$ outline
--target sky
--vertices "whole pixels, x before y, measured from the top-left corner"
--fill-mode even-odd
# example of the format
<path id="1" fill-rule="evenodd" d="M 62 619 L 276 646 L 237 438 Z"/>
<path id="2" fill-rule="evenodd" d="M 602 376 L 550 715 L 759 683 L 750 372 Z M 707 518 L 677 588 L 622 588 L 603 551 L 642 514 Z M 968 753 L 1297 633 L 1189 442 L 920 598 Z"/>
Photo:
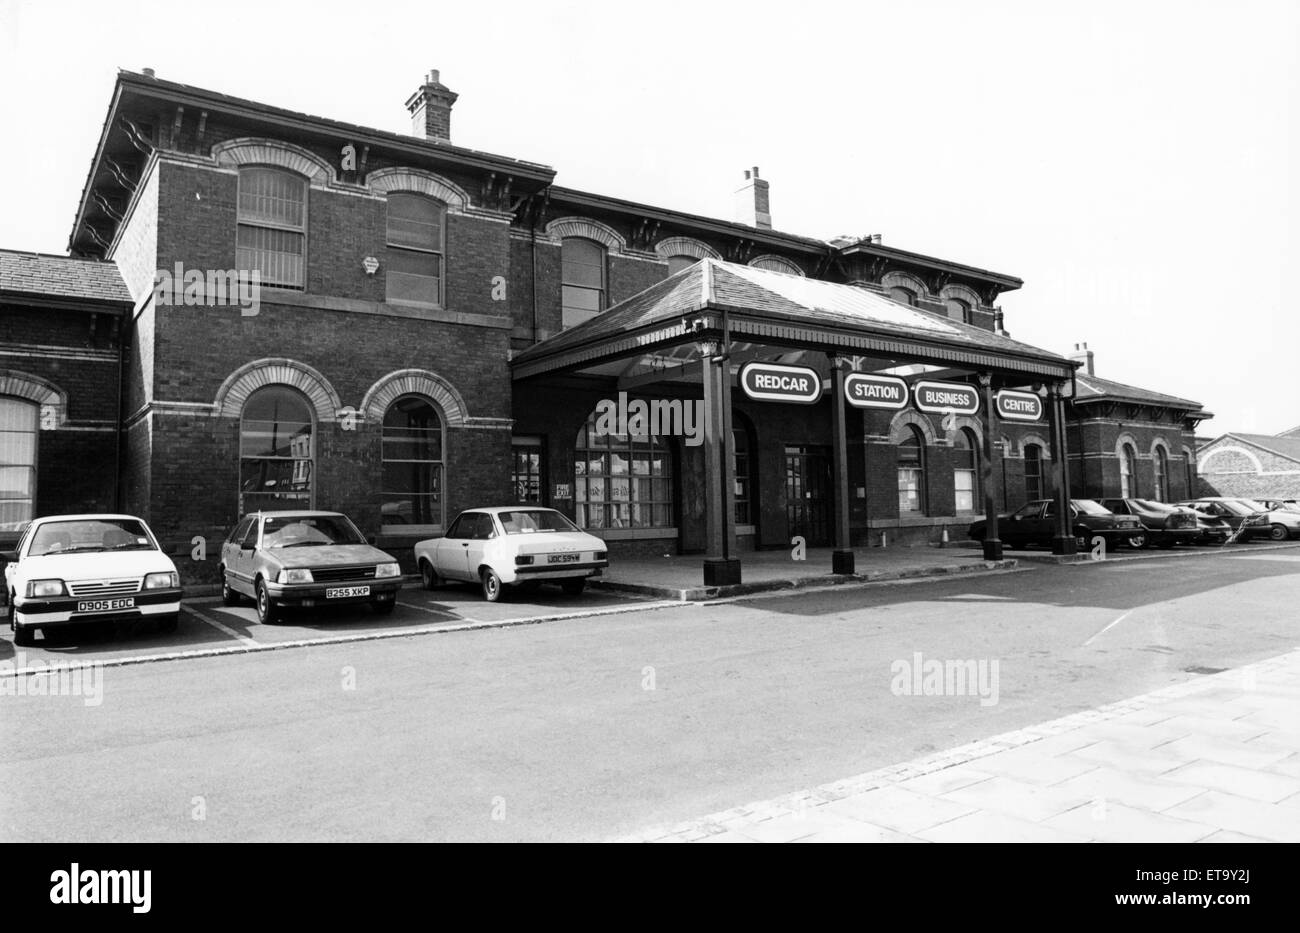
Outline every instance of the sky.
<path id="1" fill-rule="evenodd" d="M 769 181 L 775 229 L 816 238 L 881 233 L 884 244 L 1017 276 L 1025 286 L 999 299 L 1012 337 L 1063 354 L 1085 340 L 1096 355 L 1096 375 L 1199 401 L 1216 414 L 1198 433 L 1276 433 L 1300 424 L 1300 316 L 1289 290 L 1300 283 L 1300 1 L 1274 0 L 1051 3 L 998 0 L 651 2 L 336 3 L 77 2 L 0 0 L 0 247 L 62 254 L 119 69 L 154 68 L 158 77 L 397 133 L 411 131 L 404 103 L 431 68 L 460 96 L 451 117 L 454 144 L 554 166 L 560 185 L 731 220 L 734 193 L 752 165 Z"/>

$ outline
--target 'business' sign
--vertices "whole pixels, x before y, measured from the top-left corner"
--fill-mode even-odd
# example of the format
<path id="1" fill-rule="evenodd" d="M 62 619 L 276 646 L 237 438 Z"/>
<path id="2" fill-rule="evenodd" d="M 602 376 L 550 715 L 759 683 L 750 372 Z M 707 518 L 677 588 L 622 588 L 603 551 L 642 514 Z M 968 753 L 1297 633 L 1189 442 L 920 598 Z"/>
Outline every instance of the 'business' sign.
<path id="1" fill-rule="evenodd" d="M 854 407 L 863 408 L 902 409 L 908 405 L 908 387 L 905 381 L 897 377 L 858 373 L 851 373 L 846 376 L 844 383 L 844 390 L 847 402 Z"/>
<path id="2" fill-rule="evenodd" d="M 979 398 L 978 391 L 970 385 L 927 381 L 918 381 L 913 388 L 916 408 L 923 412 L 943 414 L 950 413 L 968 415 L 975 415 L 979 409 Z"/>
<path id="3" fill-rule="evenodd" d="M 995 395 L 995 407 L 999 417 L 1006 420 L 1019 421 L 1041 421 L 1043 417 L 1043 406 L 1042 399 L 1037 395 L 1032 393 L 1008 390 L 1002 390 Z"/>
<path id="4" fill-rule="evenodd" d="M 817 372 L 809 368 L 768 363 L 752 362 L 745 365 L 740 372 L 740 384 L 746 395 L 755 400 L 784 402 L 799 404 L 813 404 L 821 397 L 822 383 Z"/>

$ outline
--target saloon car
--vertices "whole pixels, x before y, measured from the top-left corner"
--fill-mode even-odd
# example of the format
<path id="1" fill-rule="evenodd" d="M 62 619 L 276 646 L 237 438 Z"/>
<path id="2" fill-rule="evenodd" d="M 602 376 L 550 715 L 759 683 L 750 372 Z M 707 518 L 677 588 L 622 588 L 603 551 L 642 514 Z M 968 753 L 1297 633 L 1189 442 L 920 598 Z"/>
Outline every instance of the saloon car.
<path id="1" fill-rule="evenodd" d="M 1239 528 L 1246 519 L 1262 510 L 1261 507 L 1239 499 L 1223 497 L 1205 497 L 1199 499 L 1177 502 L 1178 506 L 1191 508 L 1200 513 L 1220 519 L 1235 531 Z"/>
<path id="2" fill-rule="evenodd" d="M 1161 502 L 1138 498 L 1107 498 L 1098 500 L 1103 507 L 1118 515 L 1131 515 L 1138 518 L 1144 527 L 1146 537 L 1132 538 L 1129 543 L 1136 547 L 1147 547 L 1153 544 L 1162 548 L 1171 548 L 1177 544 L 1191 544 L 1201 535 L 1196 515 L 1193 511 Z"/>
<path id="3" fill-rule="evenodd" d="M 509 506 L 467 510 L 459 514 L 442 537 L 419 541 L 413 549 L 425 589 L 431 589 L 449 580 L 478 583 L 487 602 L 499 601 L 508 586 L 558 583 L 566 595 L 580 595 L 588 579 L 599 575 L 608 565 L 606 542 L 583 531 L 562 514 L 552 509 L 529 506 Z"/>
<path id="4" fill-rule="evenodd" d="M 154 534 L 142 520 L 131 515 L 107 514 L 53 515 L 33 520 L 24 530 L 14 551 L 5 553 L 5 588 L 15 645 L 30 646 L 38 629 L 46 633 L 49 629 L 85 621 L 119 622 L 145 620 L 155 622 L 162 632 L 174 631 L 178 622 L 182 592 L 175 564 L 160 548 Z"/>
<path id="5" fill-rule="evenodd" d="M 221 547 L 222 602 L 227 606 L 239 605 L 246 596 L 255 602 L 259 621 L 265 625 L 280 622 L 285 607 L 314 607 L 334 605 L 365 604 L 381 615 L 393 612 L 401 582 L 401 570 L 395 557 L 369 544 L 351 520 L 341 513 L 320 511 L 266 511 L 246 515 L 231 532 Z"/>
<path id="6" fill-rule="evenodd" d="M 1266 537 L 1275 541 L 1284 541 L 1294 536 L 1300 536 L 1300 511 L 1294 511 L 1288 508 L 1273 508 L 1256 500 L 1242 500 L 1244 504 L 1257 508 L 1256 512 L 1244 520 L 1241 527 L 1241 537 L 1246 540 L 1257 537 Z"/>
<path id="7" fill-rule="evenodd" d="M 1138 546 L 1145 542 L 1145 530 L 1138 518 L 1130 515 L 1117 515 L 1090 499 L 1071 499 L 1069 526 L 1080 547 L 1086 547 L 1094 536 L 1101 536 L 1109 547 L 1127 544 Z M 1029 502 L 1014 513 L 999 517 L 998 537 L 1007 548 L 1034 545 L 1051 546 L 1057 531 L 1057 504 L 1055 499 L 1043 499 Z M 969 537 L 977 541 L 983 541 L 987 534 L 986 521 L 980 520 L 971 524 L 968 531 Z"/>

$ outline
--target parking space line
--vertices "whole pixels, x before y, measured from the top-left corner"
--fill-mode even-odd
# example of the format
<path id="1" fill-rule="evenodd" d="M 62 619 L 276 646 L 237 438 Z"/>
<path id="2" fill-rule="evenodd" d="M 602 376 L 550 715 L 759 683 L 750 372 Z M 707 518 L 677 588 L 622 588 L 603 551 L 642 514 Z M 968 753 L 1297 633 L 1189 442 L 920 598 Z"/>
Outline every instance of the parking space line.
<path id="1" fill-rule="evenodd" d="M 234 630 L 208 615 L 190 606 L 184 606 L 184 610 L 222 632 L 246 645 L 253 647 L 260 647 L 259 643 L 252 638 Z"/>
<path id="2" fill-rule="evenodd" d="M 432 614 L 446 616 L 455 619 L 464 618 L 451 610 L 437 609 L 421 606 L 398 600 L 398 605 L 408 608 Z"/>
<path id="3" fill-rule="evenodd" d="M 1097 638 L 1123 621 L 1136 610 L 1129 610 L 1116 619 L 1101 630 L 1085 641 L 1084 646 L 1091 644 Z"/>

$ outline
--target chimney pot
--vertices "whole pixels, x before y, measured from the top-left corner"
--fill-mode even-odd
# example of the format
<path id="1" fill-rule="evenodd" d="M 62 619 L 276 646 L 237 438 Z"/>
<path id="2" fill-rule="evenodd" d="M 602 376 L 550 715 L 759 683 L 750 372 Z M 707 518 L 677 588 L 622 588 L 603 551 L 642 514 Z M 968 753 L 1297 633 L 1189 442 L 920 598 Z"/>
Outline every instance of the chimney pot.
<path id="1" fill-rule="evenodd" d="M 432 68 L 426 76 L 427 80 L 405 103 L 412 120 L 412 131 L 416 137 L 450 142 L 450 117 L 452 107 L 458 98 L 457 94 L 440 83 L 440 72 Z"/>
<path id="2" fill-rule="evenodd" d="M 762 229 L 772 229 L 769 198 L 769 183 L 759 177 L 759 168 L 755 166 L 750 170 L 745 170 L 746 183 L 735 194 L 736 215 L 735 219 L 739 222 Z"/>
<path id="3" fill-rule="evenodd" d="M 152 78 L 156 76 L 154 68 L 146 67 L 142 69 L 144 75 Z"/>

